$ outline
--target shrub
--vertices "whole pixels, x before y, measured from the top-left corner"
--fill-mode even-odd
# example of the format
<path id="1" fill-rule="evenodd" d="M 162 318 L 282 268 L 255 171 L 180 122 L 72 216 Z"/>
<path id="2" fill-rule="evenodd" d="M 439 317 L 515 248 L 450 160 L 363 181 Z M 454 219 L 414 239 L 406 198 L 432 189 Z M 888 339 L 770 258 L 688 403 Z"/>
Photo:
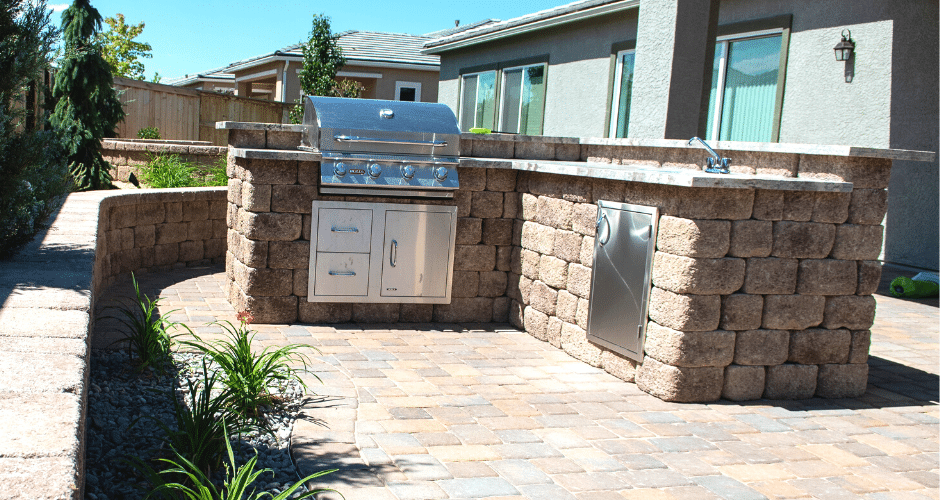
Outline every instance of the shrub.
<path id="1" fill-rule="evenodd" d="M 156 127 L 147 127 L 139 130 L 136 136 L 140 139 L 160 139 L 159 129 Z"/>

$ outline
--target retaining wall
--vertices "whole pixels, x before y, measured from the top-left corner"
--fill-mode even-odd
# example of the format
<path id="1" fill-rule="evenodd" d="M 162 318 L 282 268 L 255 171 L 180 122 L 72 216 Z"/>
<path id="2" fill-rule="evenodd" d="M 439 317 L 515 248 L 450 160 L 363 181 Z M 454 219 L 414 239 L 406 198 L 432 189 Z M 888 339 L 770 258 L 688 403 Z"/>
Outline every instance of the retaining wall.
<path id="1" fill-rule="evenodd" d="M 139 167 L 148 164 L 155 156 L 177 155 L 184 161 L 201 165 L 210 166 L 217 165 L 221 159 L 225 158 L 227 151 L 226 147 L 215 146 L 210 142 L 202 141 L 125 139 L 102 140 L 102 156 L 111 166 L 111 174 L 114 179 L 127 182 L 131 172 L 139 177 Z"/>

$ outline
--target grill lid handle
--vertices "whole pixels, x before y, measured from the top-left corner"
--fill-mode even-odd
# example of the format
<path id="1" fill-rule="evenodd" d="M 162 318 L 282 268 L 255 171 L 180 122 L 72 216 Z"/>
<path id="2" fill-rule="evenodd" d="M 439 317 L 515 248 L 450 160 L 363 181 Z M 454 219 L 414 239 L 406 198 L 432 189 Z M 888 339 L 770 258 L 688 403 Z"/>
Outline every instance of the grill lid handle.
<path id="1" fill-rule="evenodd" d="M 356 136 L 338 135 L 334 135 L 334 140 L 338 142 L 361 143 L 369 143 L 390 144 L 405 145 L 440 146 L 446 146 L 448 141 L 413 141 L 393 139 L 388 139 L 361 137 Z"/>

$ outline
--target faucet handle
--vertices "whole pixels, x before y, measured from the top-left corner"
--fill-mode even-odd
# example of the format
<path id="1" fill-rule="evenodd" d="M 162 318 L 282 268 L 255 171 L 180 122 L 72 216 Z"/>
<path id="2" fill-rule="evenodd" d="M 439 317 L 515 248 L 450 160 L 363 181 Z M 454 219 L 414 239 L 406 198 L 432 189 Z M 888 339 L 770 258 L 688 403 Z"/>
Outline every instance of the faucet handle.
<path id="1" fill-rule="evenodd" d="M 711 173 L 726 174 L 730 173 L 728 166 L 730 165 L 731 159 L 730 158 L 720 157 L 716 160 L 711 157 L 706 158 L 706 166 L 705 173 Z"/>

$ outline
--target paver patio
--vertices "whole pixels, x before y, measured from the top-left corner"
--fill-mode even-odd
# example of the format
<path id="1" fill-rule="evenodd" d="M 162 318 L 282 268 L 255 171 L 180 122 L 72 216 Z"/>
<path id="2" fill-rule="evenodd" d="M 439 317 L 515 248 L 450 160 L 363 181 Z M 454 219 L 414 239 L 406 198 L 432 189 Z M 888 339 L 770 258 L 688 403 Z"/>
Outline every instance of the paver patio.
<path id="1" fill-rule="evenodd" d="M 940 499 L 938 381 L 940 318 L 935 303 L 912 302 L 876 294 L 879 310 L 872 331 L 869 388 L 863 398 L 682 404 L 664 402 L 508 325 L 359 325 L 254 325 L 263 346 L 304 342 L 321 350 L 313 369 L 325 383 L 310 383 L 317 395 L 294 430 L 294 458 L 305 473 L 336 466 L 341 470 L 317 485 L 336 488 L 349 500 L 465 498 L 548 499 L 552 500 L 817 498 Z M 212 320 L 236 318 L 223 293 L 224 271 L 214 268 L 186 268 L 138 276 L 143 292 L 164 297 L 160 311 L 181 322 L 210 337 L 222 331 L 205 325 Z M 110 321 L 99 320 L 92 338 L 93 347 L 104 347 L 115 337 Z M 128 279 L 115 284 L 99 303 L 99 310 L 112 298 L 131 291 Z"/>

